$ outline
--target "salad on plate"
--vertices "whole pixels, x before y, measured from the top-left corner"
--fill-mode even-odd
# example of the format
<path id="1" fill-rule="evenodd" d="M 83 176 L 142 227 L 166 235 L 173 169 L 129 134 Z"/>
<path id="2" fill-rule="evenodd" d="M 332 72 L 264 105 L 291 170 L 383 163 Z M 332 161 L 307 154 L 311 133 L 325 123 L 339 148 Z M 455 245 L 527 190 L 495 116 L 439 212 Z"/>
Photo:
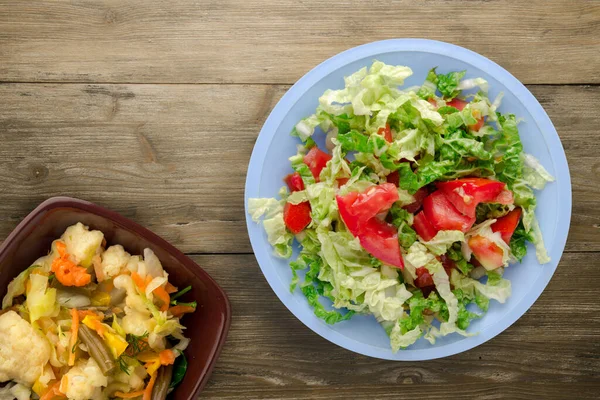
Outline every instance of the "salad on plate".
<path id="1" fill-rule="evenodd" d="M 103 233 L 78 223 L 67 228 L 63 235 L 52 243 L 49 254 L 39 259 L 13 279 L 2 302 L 0 314 L 0 382 L 10 382 L 0 388 L 0 399 L 9 398 L 25 399 L 38 398 L 42 400 L 65 399 L 81 400 L 94 399 L 127 399 L 164 400 L 169 392 L 182 380 L 188 364 L 183 353 L 190 342 L 183 334 L 182 316 L 195 311 L 196 302 L 184 303 L 181 298 L 191 287 L 179 290 L 170 283 L 159 259 L 150 249 L 144 249 L 143 256 L 131 255 L 119 244 L 107 247 Z"/>
<path id="2" fill-rule="evenodd" d="M 253 220 L 262 223 L 276 256 L 292 258 L 294 239 L 301 249 L 290 265 L 292 272 L 291 290 L 301 290 L 317 317 L 331 324 L 350 319 L 355 314 L 372 314 L 387 332 L 393 352 L 409 346 L 422 337 L 433 344 L 438 337 L 454 333 L 466 336 L 471 321 L 485 314 L 491 300 L 504 303 L 511 293 L 511 282 L 502 276 L 506 267 L 523 259 L 531 242 L 540 263 L 550 262 L 535 214 L 536 200 L 533 190 L 540 190 L 554 179 L 535 157 L 524 152 L 518 130 L 518 117 L 497 112 L 503 95 L 488 99 L 488 84 L 483 78 L 463 79 L 465 71 L 440 74 L 433 67 L 420 87 L 399 88 L 412 73 L 410 67 L 387 65 L 376 60 L 369 68 L 364 68 L 345 78 L 345 87 L 340 90 L 328 90 L 321 96 L 315 114 L 298 122 L 291 135 L 300 138 L 297 153 L 289 158 L 293 173 L 287 175 L 278 198 L 249 198 L 248 210 Z M 315 142 L 322 134 L 326 145 L 319 147 Z M 321 299 L 330 299 L 332 307 L 324 305 Z"/>

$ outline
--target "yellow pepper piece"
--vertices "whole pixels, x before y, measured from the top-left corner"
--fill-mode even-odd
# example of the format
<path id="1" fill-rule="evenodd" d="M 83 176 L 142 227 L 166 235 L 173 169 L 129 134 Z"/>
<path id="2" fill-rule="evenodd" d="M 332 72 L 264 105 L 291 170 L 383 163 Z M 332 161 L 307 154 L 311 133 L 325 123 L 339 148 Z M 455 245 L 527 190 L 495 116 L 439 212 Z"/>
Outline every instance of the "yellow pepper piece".
<path id="1" fill-rule="evenodd" d="M 38 395 L 40 397 L 42 397 L 45 393 L 47 390 L 47 386 L 43 384 L 38 380 L 36 380 L 33 385 L 32 387 L 32 391 Z"/>
<path id="2" fill-rule="evenodd" d="M 94 306 L 107 306 L 110 304 L 111 298 L 109 294 L 105 292 L 97 291 L 92 294 L 91 299 L 91 305 Z"/>
<path id="3" fill-rule="evenodd" d="M 111 332 L 107 332 L 104 334 L 104 338 L 114 357 L 117 358 L 126 350 L 128 346 L 128 342 L 120 336 Z"/>
<path id="4" fill-rule="evenodd" d="M 147 363 L 145 366 L 147 372 L 150 376 L 154 375 L 161 365 L 161 363 L 159 359 L 157 359 L 157 360 L 151 363 Z"/>

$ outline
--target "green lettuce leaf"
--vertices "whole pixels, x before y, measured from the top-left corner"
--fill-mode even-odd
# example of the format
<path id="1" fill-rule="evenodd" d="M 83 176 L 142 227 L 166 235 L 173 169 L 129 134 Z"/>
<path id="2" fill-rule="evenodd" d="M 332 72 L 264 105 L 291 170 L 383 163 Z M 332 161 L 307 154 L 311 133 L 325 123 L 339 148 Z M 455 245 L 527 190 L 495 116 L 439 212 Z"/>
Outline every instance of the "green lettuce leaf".
<path id="1" fill-rule="evenodd" d="M 248 202 L 248 211 L 254 222 L 260 222 L 260 218 L 264 217 L 262 223 L 267 235 L 267 240 L 274 248 L 276 255 L 283 258 L 289 258 L 292 254 L 292 249 L 291 245 L 293 240 L 293 236 L 286 228 L 283 218 L 283 206 L 284 201 L 279 201 L 273 198 L 251 198 Z"/>

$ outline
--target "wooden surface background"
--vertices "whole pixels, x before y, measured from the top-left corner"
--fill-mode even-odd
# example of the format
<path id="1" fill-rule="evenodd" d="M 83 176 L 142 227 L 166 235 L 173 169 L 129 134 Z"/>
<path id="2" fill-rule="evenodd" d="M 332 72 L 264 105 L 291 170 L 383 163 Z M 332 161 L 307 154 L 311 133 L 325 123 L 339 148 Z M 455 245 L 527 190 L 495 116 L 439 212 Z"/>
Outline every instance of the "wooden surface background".
<path id="1" fill-rule="evenodd" d="M 230 336 L 203 397 L 207 399 L 269 398 L 274 399 L 397 399 L 404 398 L 551 399 L 600 397 L 600 146 L 600 0 L 492 0 L 376 1 L 344 0 L 333 3 L 313 0 L 45 1 L 0 0 L 0 241 L 38 204 L 49 196 L 68 195 L 86 199 L 114 209 L 156 232 L 190 255 L 222 285 L 231 298 L 234 315 Z M 451 42 L 472 49 L 499 63 L 527 85 L 548 112 L 558 131 L 568 157 L 573 185 L 573 214 L 567 249 L 549 286 L 529 312 L 501 335 L 474 350 L 444 359 L 420 363 L 389 362 L 356 355 L 327 342 L 296 320 L 274 295 L 262 275 L 251 252 L 244 224 L 243 187 L 248 159 L 262 123 L 287 88 L 319 62 L 355 45 L 394 37 L 423 37 Z"/>

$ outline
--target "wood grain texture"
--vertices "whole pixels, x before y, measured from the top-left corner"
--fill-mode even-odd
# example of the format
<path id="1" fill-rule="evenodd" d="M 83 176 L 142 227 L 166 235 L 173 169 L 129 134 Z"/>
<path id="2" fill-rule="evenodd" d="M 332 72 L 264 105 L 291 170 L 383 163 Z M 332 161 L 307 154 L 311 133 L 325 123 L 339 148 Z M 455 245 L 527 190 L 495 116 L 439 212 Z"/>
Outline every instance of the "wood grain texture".
<path id="1" fill-rule="evenodd" d="M 5 237 L 30 210 L 49 196 L 66 195 L 83 198 L 109 207 L 148 227 L 187 253 L 242 253 L 251 251 L 245 228 L 243 190 L 247 165 L 255 140 L 265 118 L 288 87 L 264 85 L 105 85 L 70 84 L 1 84 L 0 89 L 0 180 L 4 195 L 0 204 L 0 238 Z M 555 123 L 568 157 L 573 183 L 573 216 L 567 251 L 600 251 L 600 161 L 597 156 L 600 152 L 597 130 L 600 119 L 592 104 L 600 104 L 600 86 L 531 86 L 532 90 Z"/>
<path id="2" fill-rule="evenodd" d="M 330 343 L 313 332 L 296 319 L 277 298 L 266 282 L 252 255 L 210 255 L 193 257 L 228 293 L 233 308 L 233 320 L 229 338 L 210 381 L 202 397 L 208 399 L 241 399 L 250 398 L 287 399 L 366 399 L 370 398 L 395 399 L 422 397 L 434 399 L 456 398 L 501 399 L 564 399 L 575 393 L 577 399 L 596 399 L 600 382 L 600 304 L 597 300 L 597 288 L 600 284 L 597 253 L 573 253 L 565 254 L 550 284 L 532 308 L 510 328 L 492 340 L 468 352 L 443 359 L 423 362 L 394 362 L 374 359 L 355 354 Z"/>
<path id="3" fill-rule="evenodd" d="M 600 3 L 595 0 L 531 0 L 461 1 L 435 0 L 424 3 L 410 0 L 386 1 L 343 0 L 333 3 L 314 0 L 276 0 L 222 1 L 218 0 L 156 1 L 133 0 L 55 1 L 1 0 L 0 9 L 0 81 L 8 81 L 138 83 L 292 83 L 318 63 L 348 48 L 373 41 L 391 38 L 420 37 L 451 42 L 483 54 L 506 68 L 527 84 L 600 83 L 597 67 L 600 63 Z"/>

